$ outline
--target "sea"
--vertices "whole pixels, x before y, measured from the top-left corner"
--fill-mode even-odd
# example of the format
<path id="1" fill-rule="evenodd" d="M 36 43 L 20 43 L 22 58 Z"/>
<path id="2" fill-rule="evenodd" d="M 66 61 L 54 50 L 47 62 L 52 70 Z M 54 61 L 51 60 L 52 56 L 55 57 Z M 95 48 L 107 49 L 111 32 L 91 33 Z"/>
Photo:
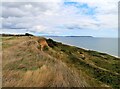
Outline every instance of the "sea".
<path id="1" fill-rule="evenodd" d="M 116 57 L 118 57 L 118 39 L 116 38 L 106 38 L 92 37 L 72 37 L 60 36 L 56 37 L 58 36 L 49 36 L 51 37 L 47 37 L 45 38 L 50 38 L 54 40 L 54 41 L 61 42 L 64 44 L 65 44 L 78 47 L 80 48 L 84 48 L 84 49 L 97 51 L 102 53 L 106 53 Z"/>

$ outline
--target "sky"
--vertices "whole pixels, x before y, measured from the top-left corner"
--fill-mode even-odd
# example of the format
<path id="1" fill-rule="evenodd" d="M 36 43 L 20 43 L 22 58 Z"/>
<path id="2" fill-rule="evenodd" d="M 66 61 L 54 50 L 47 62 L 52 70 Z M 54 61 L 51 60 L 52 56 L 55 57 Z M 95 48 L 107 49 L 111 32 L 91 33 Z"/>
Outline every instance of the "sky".
<path id="1" fill-rule="evenodd" d="M 22 2 L 13 0 L 14 1 L 9 2 L 5 1 L 6 2 L 2 2 L 2 7 L 1 5 L 2 10 L 1 21 L 2 25 L 0 28 L 2 28 L 2 30 L 0 32 L 1 33 L 20 34 L 23 34 L 27 32 L 38 36 L 46 35 L 49 36 L 49 35 L 56 36 L 85 36 L 104 37 L 117 37 L 118 35 L 118 0 L 60 0 L 53 2 L 54 1 L 49 1 L 45 2 L 42 0 L 40 0 L 36 2 L 35 0 L 34 1 L 24 2 L 26 1 Z"/>

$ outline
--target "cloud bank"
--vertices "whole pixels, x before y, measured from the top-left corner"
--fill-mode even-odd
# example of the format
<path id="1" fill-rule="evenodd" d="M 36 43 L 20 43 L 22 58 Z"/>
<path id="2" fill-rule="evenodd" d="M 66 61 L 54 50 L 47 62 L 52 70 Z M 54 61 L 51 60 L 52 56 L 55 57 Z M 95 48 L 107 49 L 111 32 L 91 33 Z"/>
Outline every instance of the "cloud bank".
<path id="1" fill-rule="evenodd" d="M 118 1 L 116 0 L 101 0 L 99 1 L 95 0 L 89 1 L 91 0 L 69 0 L 69 2 L 66 0 L 62 0 L 58 2 L 3 2 L 2 5 L 2 17 L 1 15 L 2 23 L 2 33 L 23 33 L 28 32 L 32 33 L 36 35 L 86 35 L 101 36 L 116 37 L 117 35 L 118 21 Z"/>

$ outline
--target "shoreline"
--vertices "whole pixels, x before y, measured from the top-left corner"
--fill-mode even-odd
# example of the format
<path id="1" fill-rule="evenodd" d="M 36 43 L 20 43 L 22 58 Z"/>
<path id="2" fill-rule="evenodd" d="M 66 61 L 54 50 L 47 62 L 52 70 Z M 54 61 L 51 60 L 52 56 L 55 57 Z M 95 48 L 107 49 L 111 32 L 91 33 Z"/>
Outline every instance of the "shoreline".
<path id="1" fill-rule="evenodd" d="M 111 56 L 118 58 L 120 58 L 120 57 L 112 54 L 106 53 L 108 52 L 103 52 L 95 50 L 82 47 L 81 47 L 74 45 L 62 42 L 63 41 L 58 41 L 54 39 L 49 37 L 46 37 L 44 38 L 51 39 L 54 41 L 59 42 L 66 45 L 71 46 L 77 47 L 85 50 L 95 51 L 100 53 L 104 53 Z"/>

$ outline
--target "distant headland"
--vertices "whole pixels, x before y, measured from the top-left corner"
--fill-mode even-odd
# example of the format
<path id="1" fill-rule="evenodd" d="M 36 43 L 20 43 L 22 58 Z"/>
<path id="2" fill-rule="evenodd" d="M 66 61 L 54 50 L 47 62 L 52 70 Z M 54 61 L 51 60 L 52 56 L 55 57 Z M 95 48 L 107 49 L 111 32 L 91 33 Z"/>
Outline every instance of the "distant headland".
<path id="1" fill-rule="evenodd" d="M 44 36 L 47 37 L 86 37 L 93 38 L 93 36 Z"/>

